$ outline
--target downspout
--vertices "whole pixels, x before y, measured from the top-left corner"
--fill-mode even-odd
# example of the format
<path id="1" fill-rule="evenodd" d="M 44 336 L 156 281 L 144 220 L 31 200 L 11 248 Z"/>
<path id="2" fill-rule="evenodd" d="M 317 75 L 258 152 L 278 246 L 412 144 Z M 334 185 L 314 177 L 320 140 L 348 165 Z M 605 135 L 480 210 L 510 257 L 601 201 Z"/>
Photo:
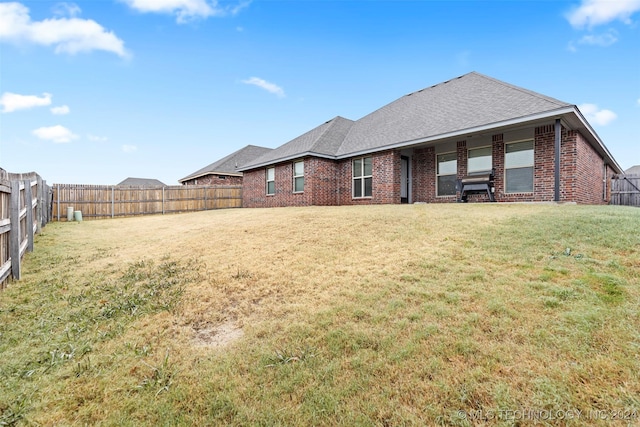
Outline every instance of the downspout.
<path id="1" fill-rule="evenodd" d="M 554 201 L 559 203 L 560 199 L 560 171 L 561 139 L 561 123 L 560 119 L 556 119 L 555 124 L 555 137 L 554 176 Z"/>

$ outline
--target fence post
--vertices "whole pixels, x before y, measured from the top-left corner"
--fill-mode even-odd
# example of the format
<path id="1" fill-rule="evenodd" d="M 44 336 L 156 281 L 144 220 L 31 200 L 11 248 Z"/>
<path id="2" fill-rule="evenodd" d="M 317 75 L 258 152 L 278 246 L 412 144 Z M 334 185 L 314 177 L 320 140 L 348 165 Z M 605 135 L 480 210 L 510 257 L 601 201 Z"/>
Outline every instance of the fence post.
<path id="1" fill-rule="evenodd" d="M 37 174 L 37 192 L 36 199 L 37 197 L 36 214 L 36 228 L 37 226 L 36 232 L 40 234 L 43 224 L 43 219 L 44 221 L 43 214 L 44 190 L 43 181 L 41 177 Z"/>
<path id="2" fill-rule="evenodd" d="M 115 187 L 112 186 L 111 189 L 111 202 L 112 220 L 115 216 Z"/>
<path id="3" fill-rule="evenodd" d="M 23 180 L 24 188 L 24 198 L 26 211 L 26 215 L 25 219 L 26 223 L 27 250 L 29 252 L 33 252 L 34 237 L 33 226 L 33 197 L 31 184 L 30 180 Z"/>
<path id="4" fill-rule="evenodd" d="M 163 185 L 162 190 L 162 213 L 164 216 L 165 212 L 165 188 Z"/>
<path id="5" fill-rule="evenodd" d="M 60 222 L 60 186 L 58 183 L 57 188 L 57 193 L 56 191 L 57 197 L 56 205 L 57 217 L 57 221 Z"/>
<path id="6" fill-rule="evenodd" d="M 21 276 L 20 265 L 20 242 L 21 238 L 20 233 L 20 181 L 11 181 L 10 213 L 10 221 L 11 225 L 9 242 L 10 246 L 11 269 L 13 278 L 19 280 Z"/>

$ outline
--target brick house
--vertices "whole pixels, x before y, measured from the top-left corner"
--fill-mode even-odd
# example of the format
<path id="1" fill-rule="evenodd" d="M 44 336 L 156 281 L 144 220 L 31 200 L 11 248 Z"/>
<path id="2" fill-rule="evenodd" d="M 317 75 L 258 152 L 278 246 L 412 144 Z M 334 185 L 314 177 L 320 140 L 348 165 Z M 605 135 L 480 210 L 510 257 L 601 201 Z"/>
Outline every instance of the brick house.
<path id="1" fill-rule="evenodd" d="M 337 117 L 240 167 L 243 174 L 243 207 L 257 207 L 455 202 L 460 196 L 458 180 L 467 175 L 494 172 L 492 193 L 498 202 L 527 201 L 557 201 L 587 204 L 605 204 L 609 202 L 611 178 L 622 170 L 576 106 L 473 72 L 407 95 L 355 121 Z M 469 201 L 488 201 L 489 193 L 472 195 Z"/>
<path id="2" fill-rule="evenodd" d="M 243 177 L 243 173 L 238 170 L 239 167 L 272 150 L 269 148 L 252 145 L 248 145 L 243 148 L 183 178 L 178 180 L 180 184 L 185 185 L 242 185 Z"/>

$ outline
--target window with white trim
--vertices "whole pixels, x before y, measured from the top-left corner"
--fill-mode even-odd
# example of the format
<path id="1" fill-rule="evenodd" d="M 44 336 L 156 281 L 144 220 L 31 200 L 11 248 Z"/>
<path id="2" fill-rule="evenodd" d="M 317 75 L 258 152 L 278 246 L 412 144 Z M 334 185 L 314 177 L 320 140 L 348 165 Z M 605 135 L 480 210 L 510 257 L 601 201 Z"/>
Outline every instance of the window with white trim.
<path id="1" fill-rule="evenodd" d="M 469 174 L 490 173 L 492 170 L 492 147 L 490 146 L 488 147 L 484 147 L 469 149 L 468 152 L 467 173 Z"/>
<path id="2" fill-rule="evenodd" d="M 266 169 L 266 194 L 269 195 L 274 195 L 275 193 L 275 167 L 271 167 Z"/>
<path id="3" fill-rule="evenodd" d="M 304 192 L 304 161 L 293 162 L 293 192 Z"/>
<path id="4" fill-rule="evenodd" d="M 353 190 L 353 198 L 357 198 L 372 197 L 372 157 L 363 157 L 365 158 L 354 159 L 352 164 Z"/>
<path id="5" fill-rule="evenodd" d="M 505 193 L 520 193 L 533 192 L 534 184 L 534 140 L 523 141 L 505 144 Z"/>
<path id="6" fill-rule="evenodd" d="M 437 172 L 436 170 L 437 177 L 436 184 L 437 188 L 436 192 L 437 196 L 456 196 L 457 159 L 457 152 L 450 152 L 452 153 L 438 154 L 437 157 Z"/>

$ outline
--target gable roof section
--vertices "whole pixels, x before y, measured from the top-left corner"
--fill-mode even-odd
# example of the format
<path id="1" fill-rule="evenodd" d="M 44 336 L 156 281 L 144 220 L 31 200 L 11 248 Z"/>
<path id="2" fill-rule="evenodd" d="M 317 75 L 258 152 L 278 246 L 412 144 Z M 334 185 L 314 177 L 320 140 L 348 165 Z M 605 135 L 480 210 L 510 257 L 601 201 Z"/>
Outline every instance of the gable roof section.
<path id="1" fill-rule="evenodd" d="M 256 159 L 240 169 L 245 170 L 273 163 L 277 161 L 284 161 L 302 157 L 306 155 L 334 158 L 337 152 L 354 123 L 353 121 L 338 116 L 315 128 Z"/>
<path id="2" fill-rule="evenodd" d="M 166 185 L 160 181 L 156 179 L 136 178 L 129 177 L 117 184 L 119 186 L 126 186 L 147 187 L 165 187 Z"/>
<path id="3" fill-rule="evenodd" d="M 571 129 L 580 129 L 597 151 L 611 163 L 614 169 L 619 167 L 595 132 L 582 116 L 576 106 L 475 72 L 472 72 L 448 81 L 406 95 L 355 121 L 337 117 L 325 123 L 244 166 L 239 170 L 247 170 L 308 155 L 314 155 L 335 159 L 341 159 L 388 149 L 404 147 L 480 132 L 499 127 L 514 126 L 531 121 L 562 118 Z"/>
<path id="4" fill-rule="evenodd" d="M 273 149 L 264 147 L 252 145 L 248 145 L 243 148 L 234 152 L 223 158 L 179 180 L 180 183 L 192 179 L 211 174 L 216 174 L 242 176 L 242 174 L 239 170 L 240 167 L 269 152 Z"/>

